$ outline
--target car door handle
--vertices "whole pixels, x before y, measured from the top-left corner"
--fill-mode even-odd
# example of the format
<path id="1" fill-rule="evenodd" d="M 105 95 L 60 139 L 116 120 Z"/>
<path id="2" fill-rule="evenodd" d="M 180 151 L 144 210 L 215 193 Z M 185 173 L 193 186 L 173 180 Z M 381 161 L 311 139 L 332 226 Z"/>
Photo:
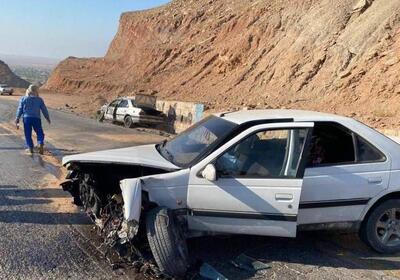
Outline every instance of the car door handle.
<path id="1" fill-rule="evenodd" d="M 378 184 L 382 183 L 383 179 L 380 177 L 372 177 L 368 178 L 368 183 L 373 184 Z"/>
<path id="2" fill-rule="evenodd" d="M 278 194 L 275 194 L 275 200 L 278 201 L 289 201 L 293 200 L 293 194 L 280 193 L 276 193 Z"/>

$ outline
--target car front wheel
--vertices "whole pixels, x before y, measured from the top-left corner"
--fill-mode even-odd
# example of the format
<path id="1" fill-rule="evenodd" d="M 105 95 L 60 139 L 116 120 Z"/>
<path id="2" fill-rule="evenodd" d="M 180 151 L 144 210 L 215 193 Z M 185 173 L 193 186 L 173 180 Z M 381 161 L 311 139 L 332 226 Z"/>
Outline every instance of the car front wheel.
<path id="1" fill-rule="evenodd" d="M 374 209 L 367 219 L 362 228 L 360 233 L 363 240 L 375 250 L 378 252 L 390 254 L 400 252 L 400 199 L 392 199 L 384 202 Z"/>
<path id="2" fill-rule="evenodd" d="M 182 278 L 186 273 L 188 266 L 188 251 L 186 241 L 182 233 L 182 231 L 173 214 L 169 209 L 163 207 L 159 207 L 150 211 L 147 215 L 146 220 L 147 237 L 154 258 L 161 272 L 173 277 Z"/>

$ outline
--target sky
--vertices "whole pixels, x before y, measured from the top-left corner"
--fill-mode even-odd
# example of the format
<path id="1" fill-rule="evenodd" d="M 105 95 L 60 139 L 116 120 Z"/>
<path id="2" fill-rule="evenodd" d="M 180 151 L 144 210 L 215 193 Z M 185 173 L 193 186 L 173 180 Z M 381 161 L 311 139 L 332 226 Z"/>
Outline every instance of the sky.
<path id="1" fill-rule="evenodd" d="M 0 0 L 0 53 L 6 54 L 55 58 L 62 59 L 69 56 L 84 57 L 97 57 L 105 54 L 112 39 L 116 33 L 121 12 L 146 9 L 166 4 L 169 0 Z"/>

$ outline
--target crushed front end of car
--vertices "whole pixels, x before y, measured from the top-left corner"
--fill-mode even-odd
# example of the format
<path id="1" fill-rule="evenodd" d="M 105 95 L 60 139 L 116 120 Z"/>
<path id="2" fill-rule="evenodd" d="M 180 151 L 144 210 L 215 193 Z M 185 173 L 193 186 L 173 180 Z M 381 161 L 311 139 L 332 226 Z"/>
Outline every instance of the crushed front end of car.
<path id="1" fill-rule="evenodd" d="M 63 165 L 67 168 L 68 172 L 66 179 L 61 185 L 63 189 L 71 194 L 75 204 L 81 207 L 85 211 L 95 224 L 98 231 L 108 248 L 114 248 L 120 257 L 129 262 L 144 262 L 149 251 L 145 224 L 147 213 L 159 205 L 150 201 L 148 191 L 143 189 L 144 181 L 151 176 L 158 176 L 176 171 L 178 168 L 161 157 L 155 149 L 154 144 L 136 147 L 70 156 L 63 159 Z"/>
<path id="2" fill-rule="evenodd" d="M 64 190 L 70 192 L 73 197 L 75 204 L 82 208 L 92 220 L 96 226 L 98 234 L 103 238 L 104 244 L 108 247 L 107 251 L 115 249 L 120 258 L 130 263 L 134 263 L 142 265 L 148 260 L 148 245 L 146 237 L 146 230 L 144 224 L 146 213 L 156 206 L 150 202 L 147 193 L 142 191 L 142 181 L 139 175 L 161 174 L 168 171 L 160 169 L 140 166 L 119 166 L 99 164 L 83 164 L 73 163 L 68 165 L 69 172 L 67 178 L 61 185 Z M 129 177 L 139 176 L 136 178 L 125 181 L 124 179 Z M 152 270 L 155 274 L 155 265 Z"/>

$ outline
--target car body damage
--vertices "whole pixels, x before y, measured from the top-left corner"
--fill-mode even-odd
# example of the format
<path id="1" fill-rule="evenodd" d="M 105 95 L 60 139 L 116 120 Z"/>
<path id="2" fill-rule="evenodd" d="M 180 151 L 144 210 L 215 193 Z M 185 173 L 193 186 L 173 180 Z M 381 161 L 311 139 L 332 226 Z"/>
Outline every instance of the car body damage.
<path id="1" fill-rule="evenodd" d="M 153 145 L 147 145 L 123 149 L 110 150 L 71 156 L 63 158 L 63 163 L 68 169 L 67 180 L 61 184 L 64 190 L 70 192 L 74 199 L 74 203 L 83 208 L 96 225 L 100 234 L 108 245 L 117 249 L 121 256 L 130 259 L 143 258 L 138 249 L 144 243 L 139 241 L 145 233 L 140 233 L 140 225 L 143 221 L 142 215 L 157 205 L 149 199 L 149 181 L 152 175 L 160 176 L 179 169 L 160 156 Z M 138 155 L 147 155 L 141 157 Z"/>
<path id="2" fill-rule="evenodd" d="M 139 224 L 142 202 L 142 186 L 140 177 L 135 179 L 125 180 L 121 181 L 120 185 L 124 202 L 124 219 L 127 221 L 131 221 L 135 222 Z"/>
<path id="3" fill-rule="evenodd" d="M 298 230 L 311 229 L 341 229 L 358 230 L 363 240 L 378 252 L 392 253 L 400 251 L 400 177 L 400 145 L 357 121 L 343 117 L 315 112 L 288 110 L 256 110 L 220 114 L 207 117 L 173 139 L 158 144 L 89 153 L 65 157 L 62 162 L 69 170 L 67 180 L 61 186 L 72 194 L 75 203 L 83 208 L 97 226 L 106 243 L 117 250 L 121 256 L 131 261 L 143 258 L 143 248 L 150 247 L 151 253 L 160 271 L 170 276 L 183 277 L 188 269 L 189 261 L 186 238 L 210 234 L 246 234 L 268 236 L 295 237 Z"/>
<path id="4" fill-rule="evenodd" d="M 125 127 L 131 128 L 137 124 L 142 125 L 158 126 L 164 124 L 167 120 L 167 116 L 163 112 L 156 110 L 156 97 L 147 95 L 137 95 L 134 97 L 120 97 L 108 104 L 103 105 L 98 112 L 99 121 L 111 121 L 117 123 L 123 123 Z"/>
<path id="5" fill-rule="evenodd" d="M 168 170 L 175 170 L 180 168 L 168 161 L 163 157 L 159 153 L 156 149 L 156 145 L 152 144 L 147 145 L 126 148 L 109 150 L 103 151 L 86 153 L 75 155 L 68 156 L 64 157 L 62 163 L 64 166 L 70 163 L 74 162 L 85 163 L 108 164 L 131 165 L 137 166 L 158 168 Z"/>
<path id="6" fill-rule="evenodd" d="M 180 170 L 161 174 L 157 174 L 131 179 L 126 179 L 121 181 L 120 185 L 124 202 L 124 218 L 129 221 L 133 220 L 137 221 L 140 216 L 141 203 L 142 199 L 142 193 L 146 193 L 146 198 L 148 202 L 154 205 L 161 205 L 173 210 L 182 209 L 187 209 L 187 187 L 189 178 L 189 174 L 188 170 Z"/>

